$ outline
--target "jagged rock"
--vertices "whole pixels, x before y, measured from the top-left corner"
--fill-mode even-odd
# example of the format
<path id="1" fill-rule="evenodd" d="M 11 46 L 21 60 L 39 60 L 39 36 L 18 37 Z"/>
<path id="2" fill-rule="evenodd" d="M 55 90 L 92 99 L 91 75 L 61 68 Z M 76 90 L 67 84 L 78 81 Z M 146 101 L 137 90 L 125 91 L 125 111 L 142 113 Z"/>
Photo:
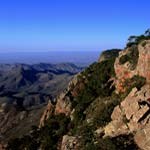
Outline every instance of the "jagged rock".
<path id="1" fill-rule="evenodd" d="M 55 114 L 58 114 L 63 113 L 67 115 L 67 116 L 70 115 L 71 109 L 71 101 L 69 97 L 68 96 L 64 96 L 64 98 L 60 99 L 62 98 L 59 98 L 56 105 Z"/>
<path id="2" fill-rule="evenodd" d="M 54 105 L 51 103 L 50 99 L 45 110 L 40 120 L 39 128 L 43 127 L 45 123 L 45 122 L 50 116 L 50 114 L 51 116 L 54 111 Z"/>
<path id="3" fill-rule="evenodd" d="M 142 148 L 142 150 L 150 150 L 150 123 L 148 124 L 147 125 L 144 129 L 139 130 L 135 135 L 135 139 L 134 137 L 136 143 L 137 143 L 140 148 Z"/>
<path id="4" fill-rule="evenodd" d="M 103 136 L 109 136 L 114 137 L 123 134 L 135 133 L 135 140 L 138 146 L 142 149 L 146 150 L 150 150 L 148 147 L 149 146 L 148 142 L 150 139 L 150 132 L 147 131 L 150 131 L 150 106 L 148 103 L 148 101 L 150 97 L 150 85 L 145 85 L 138 92 L 136 88 L 135 88 L 131 91 L 127 97 L 121 102 L 121 104 L 115 107 L 113 112 L 111 116 L 112 120 L 104 129 L 105 135 Z M 141 141 L 142 135 L 144 139 L 145 140 L 142 139 Z"/>
<path id="5" fill-rule="evenodd" d="M 140 121 L 140 120 L 150 109 L 148 105 L 144 105 L 146 106 L 141 107 L 136 113 L 133 117 L 133 121 L 137 123 Z"/>
<path id="6" fill-rule="evenodd" d="M 122 116 L 123 115 L 120 115 L 122 112 L 119 105 L 115 107 L 113 112 L 111 116 L 111 119 L 114 120 L 122 120 Z M 121 117 L 121 118 L 117 118 L 120 117 Z"/>
<path id="7" fill-rule="evenodd" d="M 79 82 L 79 79 L 80 73 L 76 75 L 75 75 L 71 81 L 69 83 L 67 88 L 57 97 L 55 101 L 56 101 L 55 109 L 49 101 L 47 108 L 44 112 L 40 120 L 40 124 L 39 127 L 43 126 L 45 121 L 46 120 L 47 120 L 52 113 L 52 112 L 56 115 L 62 113 L 71 118 L 72 118 L 72 114 L 71 112 L 73 111 L 72 104 L 71 102 L 73 97 L 76 97 L 79 92 L 83 87 L 83 86 L 82 82 Z"/>
<path id="8" fill-rule="evenodd" d="M 67 91 L 65 91 L 59 96 L 58 97 L 56 101 L 57 101 L 55 110 L 55 114 L 63 113 L 67 115 L 68 116 L 70 116 L 72 111 L 72 107 L 71 109 L 72 104 L 71 102 L 73 97 L 76 97 L 81 89 L 83 88 L 83 86 L 81 82 L 79 82 L 79 78 L 78 78 L 80 74 L 77 74 L 70 82 L 66 90 Z"/>
<path id="9" fill-rule="evenodd" d="M 124 120 L 114 120 L 110 122 L 104 129 L 104 134 L 105 132 L 104 137 L 110 136 L 113 137 L 115 137 L 122 134 L 128 134 L 129 133 L 128 126 L 122 121 Z"/>
<path id="10" fill-rule="evenodd" d="M 139 110 L 139 106 L 138 102 L 139 98 L 137 97 L 135 97 L 135 92 L 136 94 L 137 90 L 138 89 L 134 88 L 121 104 L 121 108 L 123 109 L 127 119 L 130 119 L 134 114 L 136 112 Z"/>
<path id="11" fill-rule="evenodd" d="M 77 137 L 72 136 L 64 135 L 62 140 L 61 149 L 62 150 L 78 150 L 78 142 L 79 138 Z"/>

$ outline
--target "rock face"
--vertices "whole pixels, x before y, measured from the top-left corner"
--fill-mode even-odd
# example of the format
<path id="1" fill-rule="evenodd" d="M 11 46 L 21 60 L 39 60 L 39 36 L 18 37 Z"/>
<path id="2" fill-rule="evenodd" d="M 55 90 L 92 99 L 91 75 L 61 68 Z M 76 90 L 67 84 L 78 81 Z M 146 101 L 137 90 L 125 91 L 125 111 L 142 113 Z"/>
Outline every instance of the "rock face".
<path id="1" fill-rule="evenodd" d="M 57 101 L 55 110 L 55 114 L 63 113 L 67 115 L 65 116 L 70 116 L 72 111 L 71 104 L 72 99 L 77 96 L 78 96 L 79 92 L 84 86 L 82 83 L 82 82 L 79 81 L 79 78 L 80 74 L 77 74 L 70 82 L 68 85 L 67 89 L 57 97 L 56 101 Z"/>
<path id="2" fill-rule="evenodd" d="M 150 114 L 150 100 L 149 102 L 150 96 L 150 85 L 145 85 L 144 88 L 143 86 L 139 92 L 136 88 L 132 89 L 132 90 L 129 94 L 119 105 L 115 107 L 113 112 L 111 116 L 112 120 L 105 128 L 105 136 L 109 136 L 114 137 L 123 134 L 135 133 L 135 140 L 138 146 L 144 150 L 148 150 L 150 139 Z"/>
<path id="3" fill-rule="evenodd" d="M 64 135 L 62 140 L 61 149 L 62 150 L 78 150 L 79 149 L 78 146 L 78 139 L 79 141 L 78 137 L 71 136 L 65 135 Z"/>
<path id="4" fill-rule="evenodd" d="M 44 112 L 40 120 L 39 128 L 43 127 L 45 122 L 45 120 L 47 120 L 50 116 L 50 114 L 51 116 L 54 111 L 54 106 L 51 102 L 50 99 L 45 110 L 44 111 Z"/>
<path id="5" fill-rule="evenodd" d="M 80 82 L 78 76 L 79 78 L 80 74 L 76 74 L 78 75 L 75 75 L 73 79 L 72 79 L 68 85 L 68 86 L 56 99 L 56 104 L 57 105 L 53 106 L 49 103 L 48 102 L 47 108 L 44 112 L 41 119 L 40 123 L 40 127 L 44 125 L 45 119 L 46 121 L 53 112 L 56 115 L 62 113 L 66 115 L 67 116 L 71 116 L 71 113 L 73 109 L 72 108 L 72 103 L 71 105 L 72 98 L 76 97 L 78 94 L 81 88 L 82 90 L 83 86 L 82 82 Z"/>
<path id="6" fill-rule="evenodd" d="M 119 63 L 121 57 L 128 54 L 130 50 L 130 48 L 128 48 L 124 50 L 119 53 L 119 57 L 117 57 L 115 62 L 114 67 L 116 75 L 117 80 L 116 81 L 116 87 L 118 91 L 123 91 L 123 85 L 126 79 L 131 78 L 135 75 L 138 75 L 146 78 L 147 82 L 150 82 L 150 51 L 150 40 L 145 40 L 146 43 L 143 47 L 143 44 L 141 43 L 137 46 L 139 54 L 139 56 L 136 68 L 134 69 L 131 68 L 131 64 L 127 61 L 126 63 L 122 64 Z"/>
<path id="7" fill-rule="evenodd" d="M 148 126 L 144 126 L 146 127 L 142 129 L 137 132 L 135 136 L 135 142 L 138 143 L 139 147 L 143 148 L 143 150 L 150 150 L 150 123 L 148 124 L 146 125 Z"/>

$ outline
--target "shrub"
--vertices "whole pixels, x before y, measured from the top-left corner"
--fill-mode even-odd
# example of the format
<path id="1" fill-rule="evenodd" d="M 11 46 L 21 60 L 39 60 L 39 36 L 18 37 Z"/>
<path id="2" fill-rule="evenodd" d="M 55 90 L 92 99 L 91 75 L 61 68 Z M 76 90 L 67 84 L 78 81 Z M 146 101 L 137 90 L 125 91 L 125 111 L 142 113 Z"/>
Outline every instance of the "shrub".
<path id="1" fill-rule="evenodd" d="M 120 64 L 124 64 L 131 59 L 130 58 L 128 55 L 124 55 L 120 57 L 119 62 Z"/>
<path id="2" fill-rule="evenodd" d="M 80 121 L 84 120 L 84 113 L 83 113 L 88 106 L 96 99 L 94 98 L 100 97 L 98 96 L 103 97 L 110 96 L 113 91 L 114 91 L 114 87 L 112 88 L 110 88 L 110 87 L 112 83 L 107 81 L 112 77 L 115 76 L 114 67 L 114 63 L 115 59 L 113 58 L 99 63 L 95 63 L 93 64 L 82 73 L 82 76 L 85 76 L 87 80 L 87 83 L 85 83 L 85 88 L 81 91 L 80 92 L 77 98 L 75 99 L 74 100 L 73 104 L 77 104 L 73 106 L 75 106 L 74 119 L 74 123 L 79 125 Z"/>
<path id="3" fill-rule="evenodd" d="M 58 114 L 60 115 L 52 116 L 46 121 L 45 126 L 40 129 L 33 127 L 32 130 L 31 134 L 27 136 L 23 136 L 22 138 L 18 138 L 10 140 L 8 143 L 7 149 L 10 150 L 24 150 L 22 149 L 31 150 L 37 150 L 39 147 L 43 149 L 44 150 L 56 150 L 58 142 L 62 136 L 68 132 L 68 126 L 70 122 L 70 119 L 68 118 L 63 114 Z"/>
<path id="4" fill-rule="evenodd" d="M 137 145 L 135 144 L 134 139 L 132 134 L 128 134 L 130 135 L 121 135 L 117 137 L 112 138 L 108 137 L 103 139 L 99 139 L 98 142 L 98 144 L 96 144 L 96 149 L 94 150 L 99 150 L 97 149 L 104 150 L 137 150 L 139 149 Z"/>
<path id="5" fill-rule="evenodd" d="M 139 54 L 138 47 L 136 45 L 132 45 L 129 49 L 128 53 L 127 54 L 120 57 L 119 62 L 121 64 L 123 64 L 127 62 L 127 61 L 131 64 L 131 68 L 133 71 L 136 67 L 138 62 Z"/>
<path id="6" fill-rule="evenodd" d="M 148 42 L 144 41 L 140 44 L 144 47 L 145 47 L 145 46 L 147 43 Z"/>
<path id="7" fill-rule="evenodd" d="M 129 93 L 135 86 L 139 91 L 140 89 L 144 84 L 145 86 L 146 80 L 144 77 L 137 75 L 136 75 L 134 76 L 130 79 L 127 79 L 124 84 L 125 90 L 126 88 L 126 93 Z"/>

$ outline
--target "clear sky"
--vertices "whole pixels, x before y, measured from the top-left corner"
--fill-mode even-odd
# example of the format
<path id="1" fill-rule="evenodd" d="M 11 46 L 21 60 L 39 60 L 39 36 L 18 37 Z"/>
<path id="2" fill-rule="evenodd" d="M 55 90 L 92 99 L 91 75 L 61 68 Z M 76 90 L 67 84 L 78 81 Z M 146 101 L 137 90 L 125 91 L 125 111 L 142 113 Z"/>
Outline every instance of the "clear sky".
<path id="1" fill-rule="evenodd" d="M 120 48 L 124 47 L 127 39 L 129 35 L 139 34 L 143 33 L 146 29 L 150 27 L 150 0 L 0 0 L 0 52 L 7 51 L 39 51 L 62 50 L 101 50 L 111 48 Z"/>

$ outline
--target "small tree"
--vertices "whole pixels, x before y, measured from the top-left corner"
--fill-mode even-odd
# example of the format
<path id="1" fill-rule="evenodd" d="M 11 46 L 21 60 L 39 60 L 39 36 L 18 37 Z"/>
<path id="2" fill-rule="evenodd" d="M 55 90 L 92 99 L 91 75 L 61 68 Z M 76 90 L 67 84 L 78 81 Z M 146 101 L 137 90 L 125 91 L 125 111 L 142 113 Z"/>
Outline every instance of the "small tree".
<path id="1" fill-rule="evenodd" d="M 137 38 L 138 37 L 133 35 L 129 37 L 128 40 L 129 43 L 134 43 L 136 40 Z"/>
<path id="2" fill-rule="evenodd" d="M 145 31 L 145 36 L 150 36 L 150 28 Z"/>

